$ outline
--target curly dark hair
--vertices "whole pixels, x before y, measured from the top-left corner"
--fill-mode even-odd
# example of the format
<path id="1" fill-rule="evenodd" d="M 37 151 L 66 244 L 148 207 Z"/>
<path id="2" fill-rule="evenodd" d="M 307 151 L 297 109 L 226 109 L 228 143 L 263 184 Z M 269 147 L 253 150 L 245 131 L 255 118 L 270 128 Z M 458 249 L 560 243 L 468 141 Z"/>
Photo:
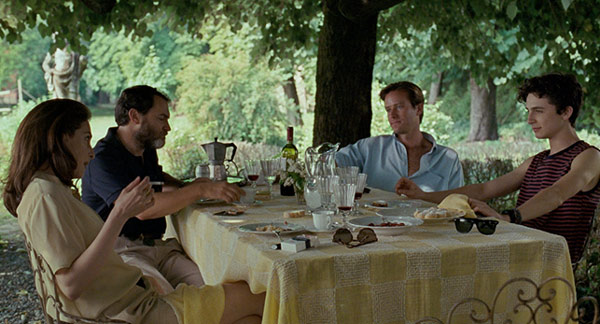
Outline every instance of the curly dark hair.
<path id="1" fill-rule="evenodd" d="M 396 82 L 388 85 L 380 91 L 379 96 L 381 100 L 385 100 L 385 98 L 391 91 L 401 90 L 407 92 L 408 98 L 414 108 L 419 104 L 424 104 L 424 96 L 422 91 L 420 87 L 413 83 L 408 81 L 402 81 L 400 82 Z M 422 121 L 424 112 L 420 117 L 420 121 Z"/>
<path id="2" fill-rule="evenodd" d="M 13 144 L 9 168 L 3 195 L 4 203 L 7 209 L 12 215 L 17 216 L 16 211 L 25 190 L 30 183 L 35 172 L 39 170 L 46 163 L 63 184 L 73 187 L 73 172 L 76 168 L 77 164 L 76 160 L 64 143 L 64 137 L 73 135 L 91 116 L 89 109 L 82 103 L 68 99 L 53 99 L 41 103 L 31 110 L 22 121 L 17 130 Z"/>
<path id="3" fill-rule="evenodd" d="M 531 93 L 540 98 L 547 98 L 550 103 L 555 106 L 557 114 L 562 114 L 569 105 L 574 109 L 569 119 L 570 123 L 574 127 L 581 107 L 583 103 L 583 93 L 582 88 L 574 75 L 570 74 L 554 73 L 544 75 L 526 79 L 519 89 L 518 96 L 518 101 L 525 103 L 527 96 Z"/>
<path id="4" fill-rule="evenodd" d="M 137 85 L 123 90 L 117 101 L 115 108 L 115 120 L 118 126 L 126 125 L 129 121 L 128 113 L 130 109 L 135 109 L 143 115 L 147 113 L 154 104 L 154 95 L 164 99 L 169 103 L 170 99 L 167 96 L 153 87 L 145 85 Z"/>

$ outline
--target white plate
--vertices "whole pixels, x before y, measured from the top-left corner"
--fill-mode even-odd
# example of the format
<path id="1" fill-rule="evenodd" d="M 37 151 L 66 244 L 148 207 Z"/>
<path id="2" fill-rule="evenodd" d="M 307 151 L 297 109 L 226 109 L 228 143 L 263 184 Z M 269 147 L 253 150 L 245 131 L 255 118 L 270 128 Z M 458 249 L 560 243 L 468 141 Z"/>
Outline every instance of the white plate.
<path id="1" fill-rule="evenodd" d="M 300 232 L 305 230 L 304 226 L 296 224 L 290 223 L 285 224 L 280 222 L 270 222 L 266 223 L 255 223 L 242 225 L 238 228 L 242 232 L 257 234 L 270 235 L 275 235 L 274 231 L 260 231 L 255 229 L 266 226 L 270 225 L 274 226 L 279 227 L 286 230 L 280 232 L 280 235 L 285 235 Z"/>
<path id="2" fill-rule="evenodd" d="M 387 200 L 376 200 L 366 204 L 365 206 L 369 208 L 382 209 L 388 209 L 407 208 L 414 207 L 412 202 L 408 201 Z M 383 202 L 387 203 L 387 207 L 376 206 L 372 204 L 375 202 Z"/>
<path id="3" fill-rule="evenodd" d="M 427 208 L 405 209 L 401 209 L 397 208 L 393 209 L 380 210 L 375 214 L 382 217 L 409 217 L 419 219 L 414 216 L 415 211 L 426 209 Z M 425 219 L 420 219 L 426 224 L 436 224 L 448 222 L 452 221 L 455 218 L 461 217 L 461 214 L 456 216 L 443 218 Z"/>
<path id="4" fill-rule="evenodd" d="M 423 224 L 423 220 L 412 217 L 400 216 L 396 217 L 388 216 L 390 217 L 370 216 L 366 217 L 356 218 L 348 221 L 353 226 L 361 228 L 370 228 L 374 230 L 377 235 L 395 235 L 400 234 L 414 226 L 417 226 Z M 391 227 L 379 226 L 370 226 L 371 223 L 376 224 L 380 224 L 383 222 L 404 223 L 404 226 L 395 226 Z"/>
<path id="5" fill-rule="evenodd" d="M 317 229 L 313 226 L 311 226 L 306 228 L 307 231 L 315 233 L 332 233 L 336 231 L 339 227 L 337 226 L 332 226 L 332 228 L 330 229 L 323 230 Z"/>
<path id="6" fill-rule="evenodd" d="M 199 205 L 210 205 L 214 204 L 223 203 L 224 201 L 220 199 L 198 199 L 195 203 Z"/>
<path id="7" fill-rule="evenodd" d="M 402 208 L 388 208 L 390 209 L 385 209 L 377 211 L 376 214 L 377 215 L 381 217 L 413 217 L 414 211 L 414 209 Z"/>

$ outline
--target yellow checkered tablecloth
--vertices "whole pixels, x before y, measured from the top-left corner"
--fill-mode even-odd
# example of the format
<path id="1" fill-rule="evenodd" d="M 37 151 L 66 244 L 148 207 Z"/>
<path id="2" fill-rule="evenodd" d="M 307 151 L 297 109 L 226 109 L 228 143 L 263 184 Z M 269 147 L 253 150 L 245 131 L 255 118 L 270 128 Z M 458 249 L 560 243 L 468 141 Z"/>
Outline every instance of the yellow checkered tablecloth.
<path id="1" fill-rule="evenodd" d="M 558 276 L 574 282 L 567 245 L 563 237 L 501 221 L 493 235 L 488 236 L 480 234 L 475 227 L 469 234 L 457 233 L 452 222 L 418 226 L 396 236 L 378 236 L 378 242 L 351 249 L 331 242 L 332 233 L 319 234 L 321 246 L 295 253 L 271 249 L 271 245 L 279 241 L 275 236 L 245 233 L 238 230 L 239 225 L 262 222 L 284 221 L 282 212 L 302 208 L 293 197 L 277 197 L 252 207 L 241 216 L 231 217 L 212 216 L 214 212 L 226 209 L 226 205 L 197 205 L 188 207 L 169 219 L 168 234 L 178 237 L 189 256 L 198 264 L 206 282 L 212 284 L 230 281 L 246 280 L 254 293 L 267 292 L 263 323 L 412 323 L 426 316 L 433 316 L 444 320 L 454 303 L 468 297 L 480 298 L 491 305 L 495 294 L 503 283 L 512 278 L 527 277 L 538 283 L 550 277 Z M 519 289 L 512 287 L 497 301 L 495 322 L 509 318 Z M 556 308 L 558 313 L 567 314 L 569 301 L 565 300 L 566 288 L 557 286 Z M 363 203 L 378 199 L 399 199 L 395 194 L 375 190 L 361 199 Z M 470 308 L 465 306 L 458 309 L 454 317 L 455 323 L 466 323 Z M 312 218 L 306 216 L 286 221 L 312 227 Z M 542 318 L 538 323 L 548 322 Z"/>

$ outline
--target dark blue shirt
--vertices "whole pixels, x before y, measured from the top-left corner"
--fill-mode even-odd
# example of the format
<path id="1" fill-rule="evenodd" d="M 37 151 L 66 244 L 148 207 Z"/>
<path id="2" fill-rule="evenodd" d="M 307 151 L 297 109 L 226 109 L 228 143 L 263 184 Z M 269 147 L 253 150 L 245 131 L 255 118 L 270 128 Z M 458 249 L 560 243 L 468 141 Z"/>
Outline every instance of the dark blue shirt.
<path id="1" fill-rule="evenodd" d="M 98 142 L 94 148 L 95 158 L 91 160 L 86 169 L 82 181 L 82 200 L 99 214 L 102 219 L 106 220 L 114 205 L 114 202 L 125 187 L 138 176 L 142 178 L 146 176 L 150 176 L 150 181 L 164 181 L 162 168 L 158 163 L 158 157 L 155 149 L 145 149 L 142 157 L 136 157 L 125 148 L 116 135 L 117 127 L 109 128 L 106 136 Z M 122 230 L 121 234 L 131 239 L 136 239 L 142 234 L 155 237 L 164 234 L 166 227 L 166 222 L 164 217 L 144 221 L 134 217 L 127 221 Z M 161 191 L 162 187 L 153 186 L 155 191 Z"/>

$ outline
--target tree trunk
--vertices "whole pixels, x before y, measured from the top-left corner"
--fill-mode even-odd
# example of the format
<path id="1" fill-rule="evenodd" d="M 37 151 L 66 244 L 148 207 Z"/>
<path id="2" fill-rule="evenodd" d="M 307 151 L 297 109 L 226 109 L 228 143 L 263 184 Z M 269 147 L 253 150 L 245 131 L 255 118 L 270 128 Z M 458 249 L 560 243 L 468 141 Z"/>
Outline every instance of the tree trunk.
<path id="1" fill-rule="evenodd" d="M 496 140 L 498 139 L 498 134 L 496 114 L 496 87 L 490 77 L 487 82 L 487 87 L 479 87 L 473 77 L 470 77 L 471 106 L 470 109 L 470 132 L 468 138 L 469 142 L 475 141 Z"/>
<path id="2" fill-rule="evenodd" d="M 323 6 L 324 18 L 319 37 L 318 59 L 316 80 L 317 84 L 314 128 L 313 133 L 313 144 L 317 145 L 326 141 L 335 143 L 340 142 L 342 146 L 370 136 L 370 126 L 372 114 L 371 105 L 371 88 L 376 42 L 376 33 L 378 12 L 352 21 L 343 16 L 336 5 L 338 1 L 332 0 L 325 0 Z"/>
<path id="3" fill-rule="evenodd" d="M 429 95 L 427 103 L 431 105 L 435 104 L 437 101 L 437 99 L 441 93 L 441 89 L 443 77 L 443 72 L 438 72 L 433 78 L 433 80 L 431 84 L 430 89 Z"/>
<path id="4" fill-rule="evenodd" d="M 300 103 L 298 95 L 295 81 L 293 75 L 284 83 L 283 88 L 286 97 L 292 100 L 295 106 L 290 107 L 286 107 L 287 116 L 289 124 L 293 126 L 302 126 L 302 121 L 300 109 Z"/>

